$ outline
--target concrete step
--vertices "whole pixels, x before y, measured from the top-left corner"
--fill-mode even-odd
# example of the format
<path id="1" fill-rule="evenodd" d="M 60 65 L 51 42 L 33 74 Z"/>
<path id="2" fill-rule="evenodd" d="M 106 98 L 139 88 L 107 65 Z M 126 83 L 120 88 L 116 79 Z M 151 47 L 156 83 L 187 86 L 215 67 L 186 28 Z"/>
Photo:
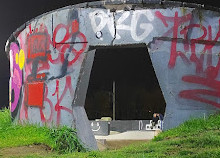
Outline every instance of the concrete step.
<path id="1" fill-rule="evenodd" d="M 154 136 L 155 136 L 161 131 L 159 130 L 154 130 L 150 131 L 150 130 L 148 131 L 129 131 L 121 133 L 119 133 L 111 135 L 105 136 L 101 136 L 95 135 L 96 140 L 97 139 L 114 140 L 150 140 L 154 138 Z"/>
<path id="2" fill-rule="evenodd" d="M 146 142 L 154 138 L 154 136 L 158 135 L 161 131 L 159 130 L 154 130 L 150 131 L 129 131 L 121 133 L 113 132 L 114 131 L 109 132 L 113 135 L 103 136 L 95 136 L 99 150 L 113 149 L 117 149 L 131 144 L 142 142 Z"/>

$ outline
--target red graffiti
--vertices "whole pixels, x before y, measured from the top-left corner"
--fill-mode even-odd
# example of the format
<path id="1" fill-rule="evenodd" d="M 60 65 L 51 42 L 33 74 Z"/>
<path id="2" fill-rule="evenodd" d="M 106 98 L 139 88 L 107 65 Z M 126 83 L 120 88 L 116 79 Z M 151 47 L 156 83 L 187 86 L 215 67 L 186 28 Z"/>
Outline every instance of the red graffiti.
<path id="1" fill-rule="evenodd" d="M 53 36 L 53 45 L 59 52 L 59 57 L 53 60 L 51 55 L 48 56 L 49 61 L 54 64 L 61 62 L 63 63 L 65 59 L 64 54 L 67 50 L 72 53 L 73 53 L 75 57 L 68 63 L 69 66 L 75 63 L 78 59 L 80 55 L 81 54 L 85 51 L 87 44 L 87 40 L 84 34 L 80 32 L 79 31 L 79 25 L 77 21 L 75 20 L 70 23 L 71 24 L 66 25 L 62 24 L 57 25 L 54 31 Z M 62 38 L 64 39 L 60 39 L 60 42 L 56 42 L 57 34 L 61 29 L 64 29 L 65 31 L 65 36 Z M 77 43 L 72 43 L 68 40 L 75 39 L 73 38 L 77 38 L 81 41 Z M 74 47 L 74 45 L 80 44 L 82 45 L 80 50 L 76 50 Z"/>
<path id="2" fill-rule="evenodd" d="M 171 46 L 170 59 L 168 65 L 170 69 L 174 68 L 176 64 L 177 57 L 179 57 L 183 60 L 186 65 L 193 64 L 195 65 L 195 75 L 187 75 L 182 77 L 182 81 L 193 84 L 199 85 L 206 88 L 196 89 L 184 90 L 179 93 L 180 98 L 189 99 L 209 104 L 216 107 L 220 108 L 220 103 L 208 98 L 207 96 L 211 96 L 216 98 L 220 98 L 220 83 L 217 79 L 219 72 L 220 66 L 220 62 L 218 58 L 218 64 L 215 66 L 211 66 L 213 65 L 212 58 L 212 48 L 214 47 L 220 36 L 220 19 L 219 22 L 219 29 L 214 39 L 213 38 L 211 24 L 207 28 L 201 24 L 190 24 L 186 26 L 180 30 L 179 29 L 182 24 L 191 20 L 191 16 L 190 14 L 180 17 L 178 16 L 178 12 L 176 12 L 174 17 L 167 17 L 162 15 L 158 10 L 155 15 L 161 20 L 165 27 L 169 27 L 168 22 L 172 22 L 170 23 L 174 26 L 164 34 L 168 35 L 173 33 L 172 37 Z M 198 37 L 189 39 L 188 34 L 192 30 L 199 29 L 202 34 Z M 179 39 L 183 39 L 178 43 L 182 43 L 184 47 L 184 50 L 178 50 L 177 44 Z M 204 47 L 201 53 L 197 51 L 197 44 L 201 49 L 201 45 L 205 46 Z M 184 52 L 190 52 L 191 52 L 190 58 L 187 57 Z M 206 63 L 205 61 L 206 58 Z"/>
<path id="3" fill-rule="evenodd" d="M 44 87 L 45 83 L 44 82 L 46 79 L 46 75 L 47 74 L 38 72 L 41 70 L 45 70 L 45 68 L 49 69 L 49 65 L 46 59 L 47 59 L 46 53 L 47 53 L 49 49 L 49 45 L 47 37 L 44 33 L 34 33 L 30 35 L 29 35 L 27 39 L 27 64 L 30 68 L 31 73 L 27 76 L 27 78 L 25 82 L 25 93 L 24 102 L 26 106 L 33 106 L 41 108 L 43 107 L 44 97 Z M 39 64 L 41 65 L 39 71 Z"/>
<path id="4" fill-rule="evenodd" d="M 64 106 L 62 106 L 60 105 L 64 97 L 67 92 L 68 89 L 71 95 L 72 93 L 73 95 L 74 91 L 72 87 L 71 81 L 71 77 L 69 76 L 66 77 L 66 82 L 65 87 L 61 95 L 59 93 L 59 85 L 60 81 L 58 80 L 56 80 L 56 89 L 53 95 L 52 93 L 52 96 L 55 96 L 56 94 L 57 98 L 57 102 L 55 106 L 55 111 L 57 111 L 57 125 L 61 124 L 60 123 L 61 114 L 61 110 L 64 110 L 72 114 L 72 110 Z"/>
<path id="5" fill-rule="evenodd" d="M 46 34 L 48 38 L 44 38 L 44 39 L 48 40 L 47 45 L 48 43 L 47 48 L 48 48 L 50 44 L 51 46 L 55 48 L 55 49 L 58 53 L 58 57 L 54 59 L 50 53 L 47 54 L 47 59 L 53 64 L 63 63 L 65 60 L 65 56 L 64 54 L 68 52 L 73 54 L 74 56 L 74 58 L 68 62 L 68 66 L 70 66 L 76 62 L 82 53 L 86 50 L 87 44 L 88 43 L 86 38 L 84 34 L 79 31 L 79 24 L 77 20 L 74 20 L 67 25 L 61 23 L 56 26 L 53 32 L 52 39 L 48 31 L 47 27 L 42 24 L 39 29 L 37 29 L 33 32 L 30 24 L 29 27 L 30 32 L 28 36 L 33 36 L 31 35 L 36 33 L 41 34 Z M 65 30 L 65 33 L 63 38 L 61 40 L 58 36 L 58 32 L 62 30 Z M 38 47 L 41 51 L 42 47 L 41 42 L 36 41 L 34 46 L 38 44 L 39 47 Z M 78 45 L 82 48 L 78 50 L 73 47 Z M 59 38 L 59 42 L 56 41 L 57 38 Z M 74 42 L 76 38 L 78 42 Z M 44 37 L 40 37 L 42 40 L 43 38 Z M 36 50 L 35 48 L 34 51 Z"/>
<path id="6" fill-rule="evenodd" d="M 31 83 L 27 83 L 25 86 L 25 102 L 27 106 L 36 106 L 41 108 L 43 106 L 43 102 L 44 98 L 43 99 L 44 89 L 44 82 L 33 82 Z"/>
<path id="7" fill-rule="evenodd" d="M 28 120 L 28 106 L 35 107 L 39 108 L 40 115 L 42 123 L 46 123 L 52 122 L 55 110 L 57 113 L 57 125 L 60 125 L 61 113 L 62 110 L 66 111 L 72 114 L 72 110 L 63 105 L 63 100 L 68 90 L 70 93 L 71 98 L 74 93 L 71 82 L 71 77 L 67 75 L 66 80 L 65 87 L 60 96 L 60 81 L 58 78 L 56 81 L 56 89 L 54 93 L 51 97 L 56 95 L 57 101 L 54 107 L 53 104 L 49 98 L 48 93 L 48 88 L 45 81 L 47 80 L 47 73 L 45 73 L 45 70 L 49 70 L 50 66 L 49 62 L 52 64 L 63 64 L 66 60 L 65 58 L 67 53 L 72 53 L 73 59 L 71 56 L 71 60 L 68 60 L 68 66 L 70 66 L 78 60 L 80 56 L 85 50 L 87 46 L 87 40 L 84 34 L 79 31 L 79 24 L 77 20 L 74 20 L 67 25 L 63 24 L 58 24 L 55 28 L 51 37 L 48 31 L 47 27 L 42 23 L 38 29 L 32 30 L 31 25 L 29 25 L 29 31 L 30 31 L 27 35 L 26 45 L 27 47 L 27 61 L 25 69 L 26 69 L 25 91 L 24 98 L 24 105 L 22 109 L 24 113 L 24 117 Z M 51 112 L 46 118 L 44 109 L 47 108 L 44 106 L 48 106 Z M 53 53 L 57 53 L 57 55 L 51 55 L 51 47 L 55 48 Z M 78 46 L 76 50 L 76 45 Z M 63 36 L 60 35 L 63 33 Z M 48 113 L 48 107 L 47 110 Z"/>
<path id="8" fill-rule="evenodd" d="M 220 69 L 220 59 L 216 67 L 212 66 L 210 66 L 206 69 L 205 74 L 206 74 L 205 77 L 196 76 L 191 75 L 185 76 L 181 79 L 185 82 L 192 83 L 209 87 L 209 89 L 200 89 L 188 90 L 184 90 L 179 93 L 179 96 L 186 99 L 190 99 L 206 103 L 214 106 L 220 108 L 220 103 L 218 103 L 209 99 L 206 97 L 201 97 L 206 95 L 209 96 L 213 96 L 219 98 L 220 98 L 220 81 L 216 80 L 218 73 Z M 211 90 L 212 89 L 214 90 Z"/>
<path id="9" fill-rule="evenodd" d="M 32 96 L 29 96 L 29 98 L 34 99 L 28 102 L 30 104 L 35 104 L 38 102 L 39 104 L 42 103 L 42 106 L 36 105 L 37 106 L 39 107 L 39 110 L 42 123 L 51 123 L 54 115 L 54 111 L 58 112 L 57 113 L 57 120 L 56 122 L 58 126 L 60 124 L 61 114 L 61 110 L 63 110 L 69 112 L 72 116 L 72 109 L 70 109 L 66 107 L 61 105 L 65 95 L 69 89 L 70 95 L 72 97 L 73 97 L 74 91 L 72 87 L 71 78 L 72 77 L 68 76 L 66 78 L 66 81 L 64 89 L 61 95 L 60 96 L 59 90 L 60 92 L 59 86 L 60 88 L 60 81 L 58 80 L 56 80 L 56 89 L 52 96 L 56 96 L 57 100 L 57 102 L 54 107 L 53 104 L 49 98 L 48 97 L 48 89 L 47 85 L 43 86 L 45 87 L 44 97 L 44 101 L 43 99 L 44 105 L 41 101 L 42 101 L 41 96 L 39 97 L 36 96 L 36 98 L 31 98 Z M 50 109 L 50 114 L 48 118 L 46 118 L 44 112 L 45 105 L 46 101 L 49 105 Z M 28 119 L 28 107 L 26 106 L 22 106 L 24 107 L 25 119 Z M 35 87 L 35 84 L 33 87 L 37 88 L 31 92 L 31 95 L 34 94 L 33 91 L 37 91 L 37 93 L 39 92 L 38 88 Z M 40 98 L 40 101 L 36 101 L 36 100 Z M 33 106 L 35 106 L 34 105 L 30 105 Z M 41 94 L 40 92 L 39 95 Z"/>
<path id="10" fill-rule="evenodd" d="M 45 103 L 43 108 L 40 108 L 40 114 L 42 123 L 48 122 L 46 123 L 48 123 L 52 121 L 53 113 L 54 113 L 53 106 L 52 102 L 51 101 L 47 96 L 48 96 L 48 88 L 45 84 L 44 100 L 44 102 L 47 102 L 49 104 L 51 113 L 50 114 L 49 118 L 47 120 L 45 117 L 43 110 L 45 107 Z"/>
<path id="11" fill-rule="evenodd" d="M 27 50 L 28 55 L 28 59 L 33 59 L 37 57 L 44 56 L 46 55 L 46 51 L 49 50 L 49 46 L 47 38 L 45 34 L 37 33 L 38 34 L 33 34 L 28 37 L 27 41 L 28 47 L 27 45 L 28 51 Z"/>
<path id="12" fill-rule="evenodd" d="M 156 17 L 157 17 L 162 21 L 166 28 L 167 26 L 168 28 L 168 23 L 166 22 L 173 22 L 173 27 L 170 28 L 164 35 L 164 36 L 168 36 L 169 34 L 173 33 L 171 48 L 171 52 L 169 64 L 168 64 L 170 68 L 173 68 L 175 65 L 177 57 L 180 56 L 185 63 L 189 63 L 189 61 L 188 59 L 183 52 L 179 51 L 176 50 L 177 45 L 178 33 L 178 27 L 185 22 L 189 21 L 191 18 L 191 14 L 188 14 L 182 17 L 178 17 L 178 12 L 175 13 L 175 17 L 167 17 L 163 15 L 158 11 L 156 12 L 155 13 Z"/>

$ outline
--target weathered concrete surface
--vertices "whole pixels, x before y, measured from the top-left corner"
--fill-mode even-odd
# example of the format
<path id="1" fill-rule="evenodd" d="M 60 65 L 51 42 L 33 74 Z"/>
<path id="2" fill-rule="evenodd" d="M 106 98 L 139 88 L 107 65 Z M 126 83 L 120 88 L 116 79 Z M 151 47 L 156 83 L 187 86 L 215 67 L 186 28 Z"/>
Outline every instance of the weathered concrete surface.
<path id="1" fill-rule="evenodd" d="M 98 146 L 99 150 L 113 149 L 117 149 L 130 144 L 150 141 L 151 140 L 161 132 L 161 130 L 150 130 L 148 131 L 129 131 L 121 133 L 116 133 L 106 136 L 95 136 Z M 112 131 L 111 133 L 113 133 Z"/>
<path id="2" fill-rule="evenodd" d="M 146 1 L 113 1 L 86 3 L 68 7 L 53 11 L 37 17 L 20 27 L 9 39 L 6 45 L 6 51 L 10 57 L 10 104 L 12 116 L 15 120 L 27 121 L 31 123 L 36 123 L 52 125 L 66 125 L 72 127 L 76 127 L 81 140 L 91 149 L 98 149 L 88 121 L 84 108 L 84 103 L 88 81 L 88 75 L 84 75 L 83 72 L 90 73 L 91 66 L 84 66 L 88 61 L 88 65 L 92 65 L 93 59 L 89 54 L 95 52 L 90 50 L 101 46 L 105 47 L 126 46 L 138 44 L 148 46 L 149 53 L 163 94 L 166 102 L 166 109 L 164 121 L 164 129 L 168 129 L 176 126 L 186 120 L 192 117 L 200 117 L 217 111 L 220 107 L 220 63 L 219 58 L 220 16 L 219 9 L 206 10 L 203 6 L 178 2 Z"/>
<path id="3" fill-rule="evenodd" d="M 126 132 L 125 132 L 117 134 L 105 136 L 96 136 L 94 137 L 98 140 L 102 140 L 102 139 L 106 140 L 110 140 L 114 141 L 119 140 L 117 141 L 126 140 L 150 140 L 154 138 L 158 133 L 158 131 L 128 131 Z"/>

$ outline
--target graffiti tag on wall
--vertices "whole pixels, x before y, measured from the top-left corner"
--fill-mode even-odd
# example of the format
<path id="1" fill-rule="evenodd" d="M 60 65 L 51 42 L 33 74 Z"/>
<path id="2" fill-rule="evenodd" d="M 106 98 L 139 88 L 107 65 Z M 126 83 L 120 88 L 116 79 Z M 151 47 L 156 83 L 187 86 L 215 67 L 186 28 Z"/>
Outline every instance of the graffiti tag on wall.
<path id="1" fill-rule="evenodd" d="M 66 111 L 70 115 L 72 115 L 72 109 L 71 105 L 74 97 L 75 89 L 73 86 L 73 82 L 77 82 L 76 74 L 72 75 L 68 71 L 73 71 L 73 66 L 75 66 L 78 72 L 82 63 L 84 57 L 80 55 L 86 50 L 87 42 L 85 35 L 79 31 L 79 27 L 78 20 L 76 19 L 71 21 L 66 25 L 61 23 L 54 27 L 53 35 L 49 35 L 47 26 L 42 23 L 39 28 L 32 29 L 31 23 L 28 28 L 29 32 L 24 35 L 20 33 L 18 40 L 22 48 L 20 48 L 19 44 L 11 43 L 10 52 L 11 72 L 10 87 L 11 113 L 17 108 L 16 114 L 12 117 L 15 117 L 18 112 L 20 120 L 28 120 L 34 116 L 30 116 L 31 110 L 35 110 L 36 116 L 40 116 L 40 122 L 45 123 L 53 123 L 60 124 L 62 116 L 62 111 Z M 51 76 L 52 68 L 57 68 L 57 76 Z M 50 82 L 55 86 L 52 91 L 48 86 Z M 76 49 L 74 41 L 77 38 L 79 42 L 77 42 L 78 47 Z M 64 36 L 60 36 L 60 35 L 64 29 Z M 22 90 L 23 95 L 20 94 Z"/>
<path id="2" fill-rule="evenodd" d="M 10 81 L 10 97 L 11 111 L 14 117 L 17 116 L 22 120 L 28 120 L 35 116 L 40 122 L 61 124 L 65 122 L 63 116 L 72 115 L 72 105 L 78 80 L 79 80 L 83 61 L 85 57 L 84 53 L 90 45 L 94 46 L 105 45 L 125 45 L 141 43 L 148 45 L 154 42 L 158 52 L 168 51 L 167 55 L 166 64 L 161 66 L 167 69 L 162 73 L 174 72 L 175 68 L 184 67 L 192 67 L 191 73 L 178 74 L 181 79 L 178 83 L 184 84 L 184 88 L 174 94 L 176 98 L 185 100 L 187 104 L 194 101 L 215 107 L 220 108 L 220 83 L 219 76 L 220 63 L 216 47 L 219 45 L 220 29 L 220 23 L 219 18 L 211 19 L 212 23 L 208 24 L 199 21 L 199 16 L 189 10 L 183 13 L 182 8 L 152 9 L 146 9 L 110 12 L 108 9 L 93 9 L 81 8 L 80 12 L 76 11 L 71 11 L 57 12 L 53 20 L 52 16 L 47 16 L 40 18 L 39 25 L 37 20 L 33 22 L 23 31 L 19 35 L 15 41 L 11 42 L 10 49 L 11 76 Z M 95 34 L 103 32 L 111 36 L 100 34 L 104 38 L 97 38 Z M 169 90 L 165 84 L 164 93 L 169 93 Z M 111 41 L 116 40 L 110 44 L 105 41 Z M 69 17 L 65 20 L 59 17 Z M 112 38 L 109 40 L 102 40 L 105 38 Z"/>
<path id="3" fill-rule="evenodd" d="M 117 32 L 120 30 L 129 32 L 133 40 L 137 41 L 141 41 L 148 37 L 148 35 L 152 32 L 153 28 L 153 26 L 151 23 L 154 19 L 154 17 L 150 10 L 137 11 L 131 12 L 123 12 L 116 21 L 116 26 L 114 26 L 114 18 L 109 18 L 109 14 L 111 13 L 106 13 L 102 10 L 97 10 L 88 14 L 91 20 L 91 25 L 94 32 L 95 33 L 103 30 L 106 26 L 106 24 L 108 28 L 112 37 L 114 38 L 115 33 L 115 29 L 117 30 L 116 33 L 116 39 L 121 39 L 121 37 L 119 33 Z M 148 22 L 139 22 L 140 18 L 144 18 L 147 19 Z M 138 29 L 140 28 L 143 30 L 141 34 L 137 34 L 137 29 Z M 128 20 L 130 21 L 130 25 L 124 22 L 126 21 Z M 98 19 L 100 22 L 97 24 Z M 120 14 L 120 13 L 121 12 L 117 13 Z"/>
<path id="4" fill-rule="evenodd" d="M 175 16 L 171 17 L 165 16 L 158 11 L 154 13 L 161 21 L 165 27 L 169 27 L 167 22 L 171 22 L 172 28 L 171 26 L 172 32 L 171 32 L 172 38 L 170 52 L 170 59 L 168 65 L 170 69 L 174 68 L 176 64 L 177 58 L 181 58 L 186 65 L 194 64 L 195 68 L 195 75 L 188 75 L 182 76 L 182 81 L 186 83 L 201 85 L 201 89 L 194 89 L 184 90 L 179 93 L 179 96 L 182 98 L 189 99 L 209 104 L 214 106 L 220 108 L 220 103 L 216 102 L 205 96 L 210 96 L 220 98 L 220 82 L 217 77 L 219 73 L 220 63 L 219 56 L 217 64 L 213 66 L 213 62 L 212 60 L 214 55 L 212 49 L 218 41 L 220 37 L 220 25 L 217 33 L 213 35 L 212 30 L 211 24 L 206 27 L 201 24 L 191 23 L 187 25 L 183 28 L 179 29 L 182 24 L 190 21 L 193 15 L 189 14 L 183 16 L 179 16 L 177 11 L 175 12 Z M 190 38 L 188 37 L 192 28 L 195 32 L 195 30 L 199 29 L 201 33 L 195 38 Z M 177 48 L 178 38 L 182 38 L 181 43 L 183 44 L 184 50 Z M 186 56 L 185 52 L 190 52 L 190 57 Z M 167 35 L 170 30 L 165 33 Z M 220 24 L 220 18 L 218 23 Z"/>

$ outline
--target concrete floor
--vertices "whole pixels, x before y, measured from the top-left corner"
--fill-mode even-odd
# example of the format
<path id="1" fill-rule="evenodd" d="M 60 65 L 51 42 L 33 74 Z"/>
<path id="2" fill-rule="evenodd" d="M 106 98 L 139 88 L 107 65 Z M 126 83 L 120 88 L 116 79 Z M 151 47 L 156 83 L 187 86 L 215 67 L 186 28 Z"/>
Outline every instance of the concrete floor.
<path id="1" fill-rule="evenodd" d="M 96 134 L 95 138 L 96 138 L 99 150 L 113 149 L 117 149 L 134 143 L 145 142 L 146 142 L 154 138 L 154 136 L 158 135 L 161 131 L 159 130 L 152 130 L 147 131 L 129 131 L 121 133 L 113 132 L 111 132 L 111 135 L 105 136 L 97 136 Z"/>

